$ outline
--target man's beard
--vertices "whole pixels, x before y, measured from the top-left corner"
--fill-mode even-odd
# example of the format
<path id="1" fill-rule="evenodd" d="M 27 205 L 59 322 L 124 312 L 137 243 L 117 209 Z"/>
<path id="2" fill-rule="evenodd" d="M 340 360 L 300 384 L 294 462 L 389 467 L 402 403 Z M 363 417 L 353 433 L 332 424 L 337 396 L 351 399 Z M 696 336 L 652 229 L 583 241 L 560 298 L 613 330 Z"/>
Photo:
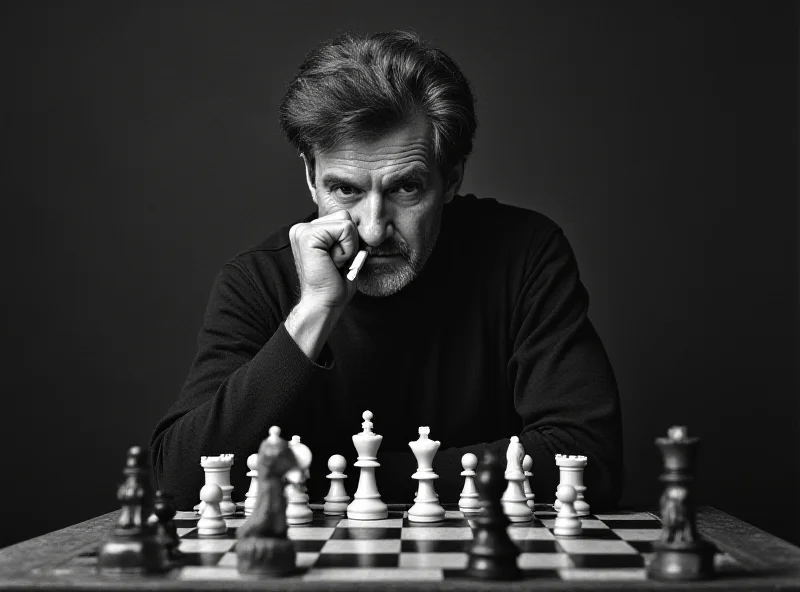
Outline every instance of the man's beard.
<path id="1" fill-rule="evenodd" d="M 371 297 L 385 297 L 395 294 L 404 288 L 416 278 L 425 266 L 437 242 L 439 231 L 439 220 L 437 220 L 431 235 L 426 236 L 420 249 L 412 250 L 405 241 L 401 242 L 384 242 L 380 246 L 370 250 L 370 254 L 399 254 L 398 260 L 387 264 L 370 262 L 369 258 L 357 277 L 357 289 L 362 293 Z"/>

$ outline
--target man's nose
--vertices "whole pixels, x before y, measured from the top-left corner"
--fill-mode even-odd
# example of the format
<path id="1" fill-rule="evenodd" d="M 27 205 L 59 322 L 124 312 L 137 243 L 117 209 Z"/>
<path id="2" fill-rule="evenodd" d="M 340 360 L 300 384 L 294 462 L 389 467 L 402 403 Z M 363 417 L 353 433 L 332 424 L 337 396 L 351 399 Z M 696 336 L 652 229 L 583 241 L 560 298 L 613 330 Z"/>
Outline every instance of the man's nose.
<path id="1" fill-rule="evenodd" d="M 361 240 L 372 247 L 377 247 L 392 235 L 394 229 L 391 212 L 381 194 L 370 194 L 366 199 L 362 201 L 361 206 L 356 214 L 356 224 Z"/>

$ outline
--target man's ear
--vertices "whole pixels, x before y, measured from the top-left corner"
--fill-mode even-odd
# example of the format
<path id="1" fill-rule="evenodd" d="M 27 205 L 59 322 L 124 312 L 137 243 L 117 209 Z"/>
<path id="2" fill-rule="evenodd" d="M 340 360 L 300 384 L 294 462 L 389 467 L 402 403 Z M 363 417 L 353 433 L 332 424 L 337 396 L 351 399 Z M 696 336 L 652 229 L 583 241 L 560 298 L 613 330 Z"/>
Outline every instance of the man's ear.
<path id="1" fill-rule="evenodd" d="M 445 179 L 444 203 L 449 203 L 459 191 L 463 179 L 464 169 L 464 159 L 451 168 Z"/>
<path id="2" fill-rule="evenodd" d="M 307 185 L 314 203 L 318 205 L 317 200 L 316 193 L 314 185 L 311 180 L 311 175 L 310 164 L 307 159 L 305 154 L 300 154 L 304 164 L 304 169 Z"/>

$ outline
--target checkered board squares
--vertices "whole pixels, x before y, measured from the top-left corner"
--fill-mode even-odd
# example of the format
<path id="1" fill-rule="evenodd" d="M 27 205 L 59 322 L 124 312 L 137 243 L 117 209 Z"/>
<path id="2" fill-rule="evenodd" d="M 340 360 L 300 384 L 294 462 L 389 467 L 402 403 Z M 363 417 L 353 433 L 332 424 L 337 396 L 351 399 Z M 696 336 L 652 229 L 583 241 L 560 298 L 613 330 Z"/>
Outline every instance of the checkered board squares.
<path id="1" fill-rule="evenodd" d="M 288 534 L 296 549 L 298 573 L 290 578 L 303 581 L 376 581 L 432 582 L 465 577 L 469 547 L 473 537 L 472 524 L 454 506 L 447 508 L 444 522 L 436 524 L 418 524 L 410 522 L 403 507 L 391 506 L 388 518 L 375 521 L 361 521 L 323 514 L 320 506 L 313 506 L 314 518 L 311 524 L 289 527 Z M 537 505 L 536 517 L 527 523 L 517 523 L 508 527 L 509 535 L 520 550 L 518 564 L 525 578 L 534 580 L 621 581 L 646 579 L 645 566 L 652 556 L 654 543 L 660 536 L 660 521 L 650 513 L 617 513 L 592 515 L 582 519 L 583 531 L 578 538 L 557 538 L 552 532 L 556 515 L 551 506 Z M 145 576 L 151 578 L 166 577 L 179 580 L 224 582 L 243 579 L 236 569 L 236 531 L 246 519 L 239 514 L 226 520 L 229 529 L 225 535 L 214 537 L 199 537 L 197 531 L 198 515 L 192 512 L 179 512 L 174 520 L 181 540 L 179 548 L 184 556 L 165 576 Z M 95 579 L 105 577 L 96 573 L 96 553 L 92 551 L 76 556 L 51 571 L 52 575 L 75 574 Z M 725 567 L 726 571 L 746 570 L 728 555 L 718 557 L 717 564 Z"/>

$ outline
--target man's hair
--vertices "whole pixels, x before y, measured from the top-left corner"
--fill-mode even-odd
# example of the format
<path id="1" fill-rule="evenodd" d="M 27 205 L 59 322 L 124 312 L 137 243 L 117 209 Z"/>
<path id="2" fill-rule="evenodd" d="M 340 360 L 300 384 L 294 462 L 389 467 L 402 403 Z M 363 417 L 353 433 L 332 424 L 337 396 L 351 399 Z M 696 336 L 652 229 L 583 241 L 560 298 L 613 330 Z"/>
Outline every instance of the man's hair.
<path id="1" fill-rule="evenodd" d="M 315 150 L 327 150 L 344 140 L 371 141 L 398 128 L 418 114 L 424 115 L 432 129 L 432 147 L 438 167 L 444 173 L 470 155 L 476 127 L 475 100 L 469 82 L 452 58 L 440 49 L 431 47 L 412 32 L 392 31 L 368 35 L 346 33 L 320 45 L 307 55 L 296 76 L 289 84 L 280 107 L 280 125 L 287 138 L 307 159 L 313 180 Z"/>

